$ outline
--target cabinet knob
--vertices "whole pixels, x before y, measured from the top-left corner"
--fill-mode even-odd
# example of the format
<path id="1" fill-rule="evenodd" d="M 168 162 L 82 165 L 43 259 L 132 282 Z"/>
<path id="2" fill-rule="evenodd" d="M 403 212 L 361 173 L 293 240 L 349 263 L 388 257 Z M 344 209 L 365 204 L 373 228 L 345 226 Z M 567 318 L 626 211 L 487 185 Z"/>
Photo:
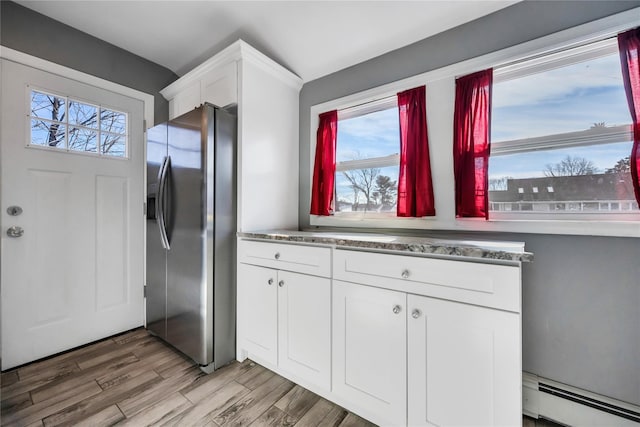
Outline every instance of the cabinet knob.
<path id="1" fill-rule="evenodd" d="M 418 319 L 422 314 L 421 310 L 417 309 L 414 309 L 412 312 L 412 316 L 414 319 Z"/>
<path id="2" fill-rule="evenodd" d="M 284 280 L 280 280 L 278 284 L 279 287 L 283 287 L 285 283 L 284 284 Z"/>
<path id="3" fill-rule="evenodd" d="M 274 256 L 276 260 L 279 260 L 280 258 L 280 253 L 278 252 L 274 254 L 276 255 Z"/>
<path id="4" fill-rule="evenodd" d="M 273 278 L 269 278 L 271 279 L 268 279 L 268 285 L 272 285 L 274 281 Z"/>
<path id="5" fill-rule="evenodd" d="M 404 279 L 408 279 L 410 276 L 410 271 L 407 269 L 406 269 L 402 271 L 401 276 Z"/>
<path id="6" fill-rule="evenodd" d="M 401 306 L 399 305 L 395 305 L 392 310 L 394 314 L 399 314 L 401 311 Z"/>

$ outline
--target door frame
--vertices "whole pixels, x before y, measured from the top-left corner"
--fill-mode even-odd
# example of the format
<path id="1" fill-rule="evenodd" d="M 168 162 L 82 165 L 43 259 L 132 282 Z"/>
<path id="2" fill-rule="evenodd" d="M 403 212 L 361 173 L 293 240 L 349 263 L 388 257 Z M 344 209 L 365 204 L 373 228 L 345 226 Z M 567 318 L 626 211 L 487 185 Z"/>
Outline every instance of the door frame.
<path id="1" fill-rule="evenodd" d="M 146 165 L 146 145 L 147 129 L 154 125 L 154 96 L 150 94 L 115 83 L 62 65 L 3 46 L 0 46 L 0 58 L 76 81 L 132 98 L 141 101 L 143 105 L 143 141 L 141 141 L 143 148 L 142 162 L 139 166 L 143 171 L 143 201 L 145 209 L 140 209 L 140 215 L 146 216 L 146 190 L 147 186 Z M 143 279 L 140 286 L 144 287 L 146 283 L 146 272 L 143 268 Z M 146 305 L 143 301 L 143 322 L 146 322 Z M 146 243 L 143 247 L 143 261 L 146 265 Z M 143 241 L 146 242 L 146 227 L 143 227 Z M 0 281 L 0 293 L 1 295 L 2 284 Z"/>

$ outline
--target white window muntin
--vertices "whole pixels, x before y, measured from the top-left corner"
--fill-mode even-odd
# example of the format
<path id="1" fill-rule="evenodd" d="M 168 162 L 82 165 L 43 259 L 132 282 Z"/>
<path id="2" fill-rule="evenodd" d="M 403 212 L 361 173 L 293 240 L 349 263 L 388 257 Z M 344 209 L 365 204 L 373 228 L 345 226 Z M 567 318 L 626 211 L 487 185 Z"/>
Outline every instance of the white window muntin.
<path id="1" fill-rule="evenodd" d="M 491 143 L 491 156 L 520 153 L 533 151 L 585 146 L 598 145 L 612 143 L 618 143 L 622 141 L 629 141 L 633 139 L 632 128 L 630 124 L 610 127 L 598 128 L 594 128 L 580 131 L 513 140 L 494 142 Z"/>

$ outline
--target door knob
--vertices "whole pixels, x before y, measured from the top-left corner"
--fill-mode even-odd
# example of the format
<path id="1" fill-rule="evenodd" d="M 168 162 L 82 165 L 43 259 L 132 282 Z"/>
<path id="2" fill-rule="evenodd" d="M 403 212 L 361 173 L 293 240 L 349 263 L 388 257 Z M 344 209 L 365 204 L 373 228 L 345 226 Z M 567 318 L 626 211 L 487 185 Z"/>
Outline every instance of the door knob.
<path id="1" fill-rule="evenodd" d="M 414 309 L 412 312 L 412 316 L 414 319 L 418 319 L 421 315 L 422 314 L 421 310 L 418 309 Z"/>
<path id="2" fill-rule="evenodd" d="M 285 283 L 284 280 L 280 280 L 278 284 L 280 286 L 278 287 L 283 287 Z"/>
<path id="3" fill-rule="evenodd" d="M 399 314 L 401 311 L 401 306 L 399 305 L 395 305 L 392 310 L 394 314 Z"/>
<path id="4" fill-rule="evenodd" d="M 18 238 L 22 236 L 24 234 L 24 230 L 21 227 L 17 226 L 12 226 L 7 229 L 7 236 L 14 238 Z"/>

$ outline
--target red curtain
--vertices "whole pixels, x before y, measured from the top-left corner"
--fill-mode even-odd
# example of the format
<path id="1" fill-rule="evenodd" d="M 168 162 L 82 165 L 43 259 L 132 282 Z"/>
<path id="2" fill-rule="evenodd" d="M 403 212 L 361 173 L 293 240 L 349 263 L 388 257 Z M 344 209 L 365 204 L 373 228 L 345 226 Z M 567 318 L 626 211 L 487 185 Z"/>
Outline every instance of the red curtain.
<path id="1" fill-rule="evenodd" d="M 493 69 L 488 69 L 456 79 L 455 109 L 454 114 L 454 145 L 453 149 L 454 161 L 456 217 L 483 217 L 488 220 L 488 163 L 490 152 L 490 119 Z"/>
<path id="2" fill-rule="evenodd" d="M 399 113 L 400 137 L 400 165 L 398 189 L 397 217 L 412 217 L 435 216 L 435 209 L 430 166 L 426 114 L 426 91 L 425 86 L 416 88 L 401 92 L 397 94 Z"/>
<path id="3" fill-rule="evenodd" d="M 633 183 L 636 201 L 640 204 L 640 184 L 639 180 L 640 172 L 640 27 L 618 35 L 618 42 L 624 85 L 633 124 L 633 135 L 634 141 L 630 159 L 631 174 Z"/>
<path id="4" fill-rule="evenodd" d="M 317 138 L 313 177 L 310 214 L 319 215 L 327 216 L 331 214 L 335 180 L 336 149 L 337 129 L 337 110 L 333 110 L 319 115 L 319 124 L 317 132 Z"/>

